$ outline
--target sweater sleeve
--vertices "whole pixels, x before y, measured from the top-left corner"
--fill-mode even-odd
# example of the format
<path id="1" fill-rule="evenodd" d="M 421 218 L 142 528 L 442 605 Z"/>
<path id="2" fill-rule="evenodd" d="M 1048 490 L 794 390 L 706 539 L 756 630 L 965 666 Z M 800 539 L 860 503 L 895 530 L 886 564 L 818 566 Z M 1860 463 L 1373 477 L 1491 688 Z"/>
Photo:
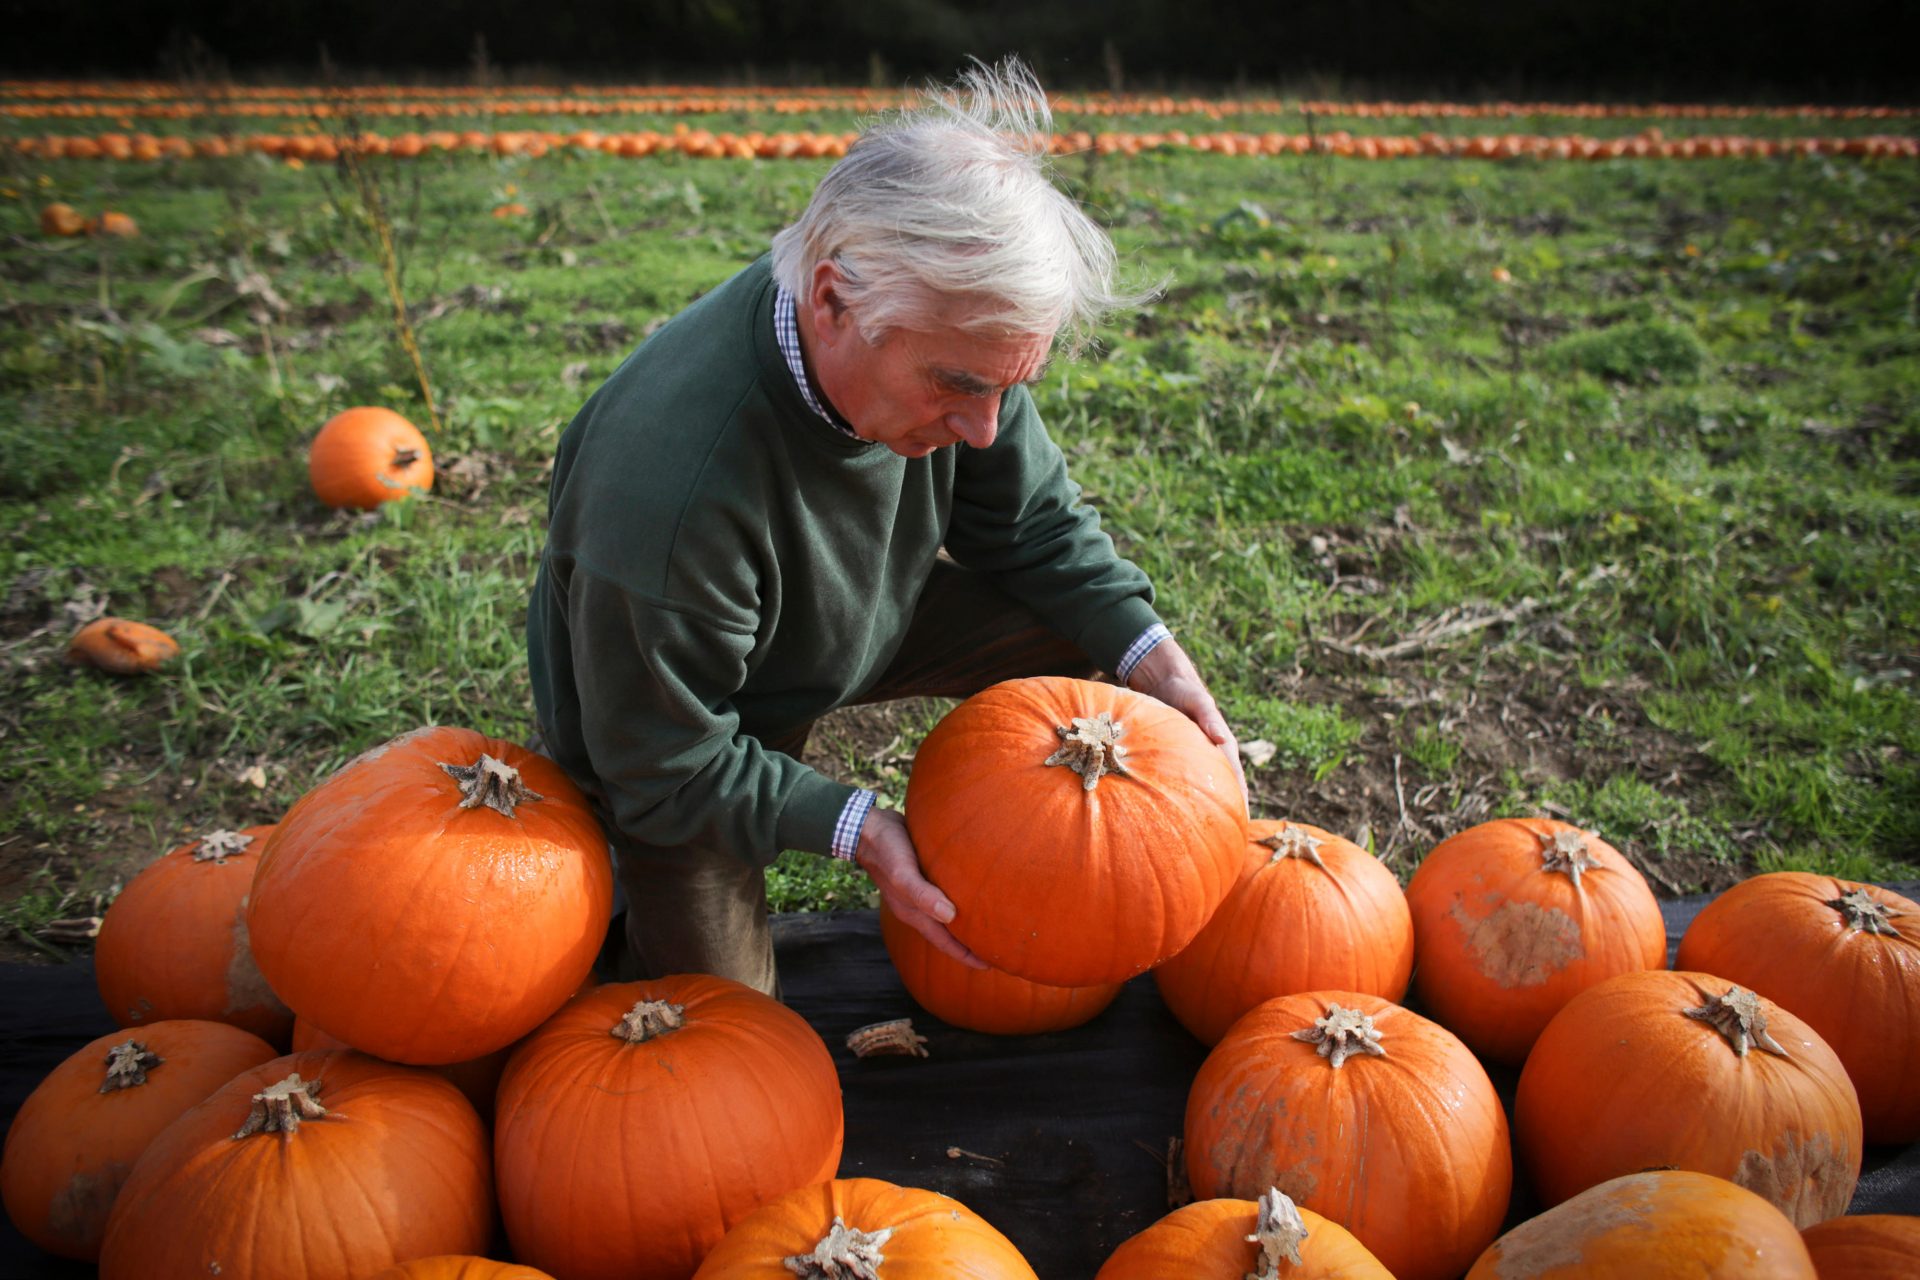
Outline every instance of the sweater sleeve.
<path id="1" fill-rule="evenodd" d="M 965 567 L 993 575 L 1004 589 L 1076 644 L 1107 671 L 1115 671 L 1130 645 L 1162 621 L 1152 607 L 1153 589 L 1144 572 L 1119 555 L 1093 509 L 1080 503 L 1080 487 L 1069 478 L 1062 452 L 1047 434 L 1025 388 L 1014 388 L 1004 399 L 999 436 L 987 450 L 963 449 L 958 463 L 952 516 L 946 539 L 947 552 Z"/>
<path id="2" fill-rule="evenodd" d="M 738 715 L 729 700 L 745 679 L 754 636 L 684 608 L 643 598 L 577 565 L 565 598 L 571 664 L 581 710 L 581 733 L 606 803 L 623 835 L 639 843 L 665 847 L 693 844 L 732 850 L 745 860 L 764 865 L 788 848 L 824 854 L 832 849 L 835 825 L 854 790 L 740 732 Z"/>

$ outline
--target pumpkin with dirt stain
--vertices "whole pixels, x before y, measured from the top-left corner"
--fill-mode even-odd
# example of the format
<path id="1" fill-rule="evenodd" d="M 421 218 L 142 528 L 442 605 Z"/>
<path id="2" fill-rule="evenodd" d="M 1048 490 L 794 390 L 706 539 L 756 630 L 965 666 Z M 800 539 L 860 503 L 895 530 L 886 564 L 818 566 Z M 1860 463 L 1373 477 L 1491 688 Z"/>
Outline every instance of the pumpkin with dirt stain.
<path id="1" fill-rule="evenodd" d="M 246 922 L 248 897 L 263 845 L 275 826 L 269 824 L 236 831 L 216 830 L 170 852 L 138 872 L 109 906 L 100 924 L 94 955 L 96 981 L 109 1014 L 124 1028 L 164 1019 L 209 1019 L 230 1023 L 284 1047 L 294 1015 L 270 988 L 253 958 Z"/>
<path id="2" fill-rule="evenodd" d="M 954 1026 L 995 1035 L 1032 1035 L 1080 1026 L 1102 1012 L 1120 994 L 1123 984 L 1111 983 L 1088 987 L 1050 987 L 992 969 L 973 969 L 939 951 L 917 931 L 902 921 L 883 900 L 878 913 L 883 944 L 907 992 L 928 1012 Z"/>
<path id="3" fill-rule="evenodd" d="M 1894 1277 L 1910 1277 L 1920 1270 L 1920 1216 L 1889 1214 L 1870 1214 L 1836 1217 L 1806 1228 L 1800 1234 L 1821 1280 L 1887 1280 Z"/>
<path id="4" fill-rule="evenodd" d="M 322 503 L 335 508 L 371 509 L 384 503 L 431 489 L 434 477 L 432 454 L 425 437 L 404 417 L 384 407 L 364 406 L 347 409 L 328 420 L 313 441 L 309 455 L 309 473 L 313 491 Z"/>
<path id="5" fill-rule="evenodd" d="M 1863 1130 L 1856 1093 L 1835 1053 L 1811 1027 L 1782 1007 L 1715 974 L 1651 970 L 1618 975 L 1574 997 L 1542 1033 L 1520 1075 L 1513 1111 L 1517 1148 L 1543 1203 L 1552 1206 L 1606 1180 L 1649 1169 L 1681 1168 L 1729 1179 L 1774 1203 L 1800 1228 L 1845 1212 L 1860 1172 Z"/>
<path id="6" fill-rule="evenodd" d="M 1420 1006 L 1487 1060 L 1519 1065 L 1548 1021 L 1578 992 L 1622 972 L 1665 967 L 1666 941 L 1661 909 L 1642 876 L 1620 853 L 1590 831 L 1547 817 L 1482 822 L 1439 843 L 1418 866 L 1405 891 L 1413 922 L 1416 956 L 1413 986 Z"/>
<path id="7" fill-rule="evenodd" d="M 154 672 L 179 655 L 179 645 L 166 633 L 147 624 L 116 617 L 103 617 L 86 624 L 70 641 L 66 658 L 75 665 L 87 665 L 118 675 L 142 675 Z"/>
<path id="8" fill-rule="evenodd" d="M 224 1023 L 193 1020 L 167 1020 L 97 1038 L 64 1060 L 30 1094 L 12 1121 L 0 1162 L 0 1191 L 9 1221 L 29 1240 L 52 1254 L 88 1261 L 98 1259 L 110 1210 L 139 1157 L 162 1131 L 237 1075 L 274 1058 L 276 1050 L 259 1037 Z"/>
<path id="9" fill-rule="evenodd" d="M 1815 1280 L 1815 1267 L 1793 1224 L 1770 1202 L 1724 1179 L 1686 1170 L 1655 1170 L 1616 1178 L 1593 1187 L 1514 1228 L 1487 1250 L 1468 1273 L 1467 1280 L 1606 1280 L 1628 1277 L 1686 1276 L 1698 1280 Z"/>
<path id="10" fill-rule="evenodd" d="M 1389 1271 L 1347 1229 L 1311 1210 L 1296 1206 L 1283 1192 L 1269 1190 L 1256 1201 L 1232 1198 L 1201 1200 L 1175 1210 L 1120 1245 L 1096 1274 L 1095 1280 L 1239 1280 L 1262 1276 L 1275 1280 L 1395 1280 Z"/>
<path id="11" fill-rule="evenodd" d="M 1513 1178 L 1506 1117 L 1486 1071 L 1459 1039 L 1438 1024 L 1376 995 L 1323 991 L 1276 997 L 1237 1020 L 1203 1063 L 1191 1088 L 1185 1114 L 1185 1163 L 1195 1197 L 1252 1199 L 1272 1188 L 1345 1227 L 1400 1280 L 1441 1280 L 1457 1276 L 1496 1238 L 1506 1212 Z"/>
<path id="12" fill-rule="evenodd" d="M 1920 904 L 1879 886 L 1798 872 L 1778 872 L 1755 876 L 1726 890 L 1703 908 L 1688 927 L 1679 946 L 1677 967 L 1714 973 L 1760 993 L 1804 1019 L 1836 1051 L 1858 1093 L 1867 1141 L 1899 1145 L 1920 1140 Z"/>

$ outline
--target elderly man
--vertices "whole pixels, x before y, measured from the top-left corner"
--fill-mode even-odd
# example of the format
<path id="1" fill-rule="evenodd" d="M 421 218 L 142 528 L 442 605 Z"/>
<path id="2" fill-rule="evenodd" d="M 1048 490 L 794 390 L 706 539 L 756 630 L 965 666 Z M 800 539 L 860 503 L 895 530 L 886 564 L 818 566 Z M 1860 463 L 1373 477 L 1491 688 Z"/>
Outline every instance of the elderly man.
<path id="1" fill-rule="evenodd" d="M 833 707 L 918 695 L 963 696 L 1013 676 L 1104 672 L 1187 713 L 1239 768 L 1233 737 L 1193 665 L 1153 610 L 1148 579 L 1116 551 L 1072 483 L 1028 396 L 1060 334 L 1069 346 L 1116 306 L 1111 242 L 1045 175 L 1046 100 L 1028 71 L 1012 61 L 966 74 L 960 91 L 873 128 L 822 180 L 803 216 L 758 260 L 663 326 L 589 400 L 562 438 L 551 482 L 549 533 L 529 608 L 529 656 L 541 732 L 549 750 L 594 800 L 608 829 L 628 903 L 622 978 L 706 971 L 775 990 L 763 868 L 784 848 L 853 859 L 872 876 L 888 906 L 950 956 L 980 964 L 945 928 L 956 908 L 921 872 L 903 818 L 800 762 L 810 725 Z"/>

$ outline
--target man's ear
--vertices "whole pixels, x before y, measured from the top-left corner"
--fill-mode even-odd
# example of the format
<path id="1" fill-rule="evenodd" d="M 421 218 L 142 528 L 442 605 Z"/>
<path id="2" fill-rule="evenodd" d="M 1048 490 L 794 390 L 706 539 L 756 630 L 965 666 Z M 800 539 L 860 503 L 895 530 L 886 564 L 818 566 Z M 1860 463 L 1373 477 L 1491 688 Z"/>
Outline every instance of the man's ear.
<path id="1" fill-rule="evenodd" d="M 836 263 L 829 259 L 817 263 L 812 274 L 807 302 L 814 331 L 823 341 L 834 342 L 853 323 L 848 308 L 840 293 L 843 279 Z"/>

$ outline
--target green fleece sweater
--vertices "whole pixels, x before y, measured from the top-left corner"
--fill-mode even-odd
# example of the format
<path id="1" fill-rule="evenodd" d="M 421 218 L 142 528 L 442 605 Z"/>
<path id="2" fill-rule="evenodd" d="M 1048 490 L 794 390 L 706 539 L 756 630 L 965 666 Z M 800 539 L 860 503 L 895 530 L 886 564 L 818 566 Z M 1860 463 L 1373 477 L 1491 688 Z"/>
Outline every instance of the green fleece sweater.
<path id="1" fill-rule="evenodd" d="M 1111 671 L 1128 644 L 1158 621 L 1145 574 L 1117 554 L 1075 486 L 1023 387 L 1004 396 L 998 439 L 984 451 L 956 445 L 912 461 L 838 431 L 807 408 L 774 339 L 770 265 L 764 257 L 660 328 L 588 401 L 562 437 L 551 481 L 548 537 L 530 602 L 527 645 L 537 710 L 551 755 L 608 809 L 626 840 L 661 847 L 704 845 L 763 865 L 785 848 L 828 853 L 835 820 L 854 790 L 759 744 L 849 702 L 877 680 L 894 657 L 941 545 L 963 566 L 984 572 Z"/>

